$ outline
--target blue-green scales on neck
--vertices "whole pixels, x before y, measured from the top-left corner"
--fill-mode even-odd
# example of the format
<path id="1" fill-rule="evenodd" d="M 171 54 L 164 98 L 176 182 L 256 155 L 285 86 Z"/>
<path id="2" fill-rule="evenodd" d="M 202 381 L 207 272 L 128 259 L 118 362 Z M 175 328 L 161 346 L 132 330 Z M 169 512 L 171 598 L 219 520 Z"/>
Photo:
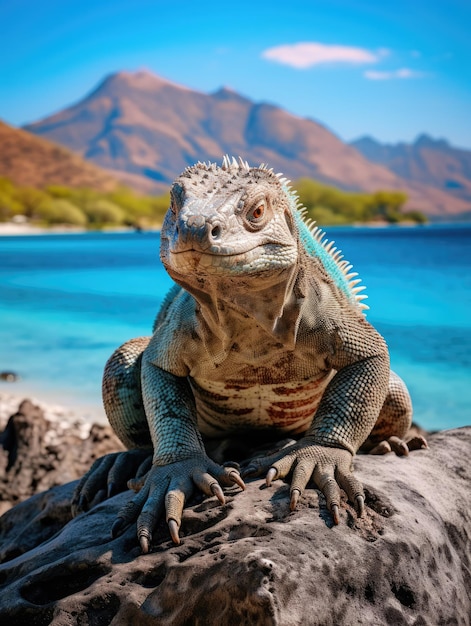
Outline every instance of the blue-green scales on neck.
<path id="1" fill-rule="evenodd" d="M 340 251 L 333 247 L 333 242 L 328 242 L 324 239 L 325 235 L 321 229 L 313 224 L 311 226 L 305 221 L 303 213 L 304 209 L 297 206 L 297 199 L 289 188 L 284 185 L 285 190 L 292 200 L 292 210 L 298 230 L 300 240 L 305 250 L 310 256 L 319 258 L 322 264 L 339 289 L 348 296 L 349 299 L 357 304 L 363 309 L 367 309 L 369 307 L 361 302 L 367 296 L 358 294 L 365 288 L 355 286 L 361 281 L 357 278 L 357 273 L 351 271 L 352 266 L 347 261 L 343 260 Z"/>

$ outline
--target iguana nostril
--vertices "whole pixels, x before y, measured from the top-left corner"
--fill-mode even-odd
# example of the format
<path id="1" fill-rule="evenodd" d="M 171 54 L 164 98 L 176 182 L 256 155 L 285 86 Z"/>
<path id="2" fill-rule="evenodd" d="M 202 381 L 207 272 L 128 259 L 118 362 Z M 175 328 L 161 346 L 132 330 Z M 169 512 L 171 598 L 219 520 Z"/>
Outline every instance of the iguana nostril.
<path id="1" fill-rule="evenodd" d="M 215 225 L 211 230 L 211 237 L 214 239 L 218 239 L 221 235 L 221 228 L 219 225 Z"/>

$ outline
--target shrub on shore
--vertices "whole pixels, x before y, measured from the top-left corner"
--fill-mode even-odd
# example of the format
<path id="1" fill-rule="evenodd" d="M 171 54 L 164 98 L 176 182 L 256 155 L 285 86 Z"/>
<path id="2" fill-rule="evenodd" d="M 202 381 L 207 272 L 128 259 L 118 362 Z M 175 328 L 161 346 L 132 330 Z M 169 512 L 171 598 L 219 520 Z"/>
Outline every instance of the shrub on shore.
<path id="1" fill-rule="evenodd" d="M 39 205 L 36 210 L 34 215 L 43 223 L 52 225 L 65 224 L 82 227 L 87 226 L 88 221 L 86 215 L 82 210 L 67 199 L 53 199 L 47 200 Z"/>
<path id="2" fill-rule="evenodd" d="M 386 222 L 391 224 L 403 222 L 426 223 L 427 219 L 425 215 L 419 211 L 403 212 L 403 206 L 407 200 L 407 195 L 403 192 L 392 190 L 381 190 L 372 193 L 358 192 L 349 192 L 325 185 L 311 179 L 304 178 L 294 182 L 294 187 L 298 192 L 301 203 L 306 207 L 309 217 L 319 224 L 328 225 L 337 225 L 355 223 Z"/>

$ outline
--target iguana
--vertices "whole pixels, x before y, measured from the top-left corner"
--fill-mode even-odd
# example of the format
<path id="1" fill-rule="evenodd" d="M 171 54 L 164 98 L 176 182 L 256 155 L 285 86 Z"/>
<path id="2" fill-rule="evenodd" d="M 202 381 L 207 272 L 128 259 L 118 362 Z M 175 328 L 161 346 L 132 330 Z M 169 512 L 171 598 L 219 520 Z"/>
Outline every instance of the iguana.
<path id="1" fill-rule="evenodd" d="M 361 516 L 365 505 L 362 485 L 352 472 L 352 458 L 361 447 L 378 454 L 393 450 L 400 456 L 427 443 L 419 437 L 406 444 L 404 438 L 411 423 L 412 407 L 405 383 L 390 370 L 388 349 L 382 336 L 366 321 L 359 278 L 318 226 L 310 224 L 289 181 L 266 166 L 250 167 L 245 160 L 225 157 L 221 165 L 200 163 L 186 169 L 172 184 L 170 205 L 161 230 L 161 260 L 175 283 L 160 308 L 151 337 L 132 339 L 117 350 L 106 364 L 103 382 L 103 403 L 113 429 L 130 451 L 99 459 L 78 485 L 73 506 L 77 514 L 104 497 L 106 484 L 109 496 L 128 485 L 138 492 L 118 516 L 112 531 L 115 536 L 137 519 L 137 532 L 143 553 L 148 551 L 157 521 L 165 514 L 173 542 L 178 543 L 183 506 L 196 487 L 224 503 L 223 487 L 245 484 L 236 466 L 216 463 L 206 452 L 205 441 L 236 437 L 291 436 L 298 441 L 272 454 L 250 461 L 243 476 L 266 473 L 266 483 L 291 475 L 290 504 L 292 511 L 311 478 L 324 494 L 335 524 L 339 522 L 340 486 Z M 152 462 L 144 460 L 150 445 L 153 450 Z"/>

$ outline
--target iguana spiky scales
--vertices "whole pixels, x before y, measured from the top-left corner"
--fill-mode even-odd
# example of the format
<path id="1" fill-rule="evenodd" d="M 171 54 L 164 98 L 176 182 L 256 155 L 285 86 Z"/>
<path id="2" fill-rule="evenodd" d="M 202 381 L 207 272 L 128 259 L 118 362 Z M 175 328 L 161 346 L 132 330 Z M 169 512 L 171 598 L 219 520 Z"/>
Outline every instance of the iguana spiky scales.
<path id="1" fill-rule="evenodd" d="M 161 231 L 161 260 L 176 284 L 167 296 L 157 316 L 152 337 L 132 340 L 114 352 L 105 369 L 103 388 L 104 405 L 111 424 L 130 452 L 101 459 L 80 482 L 74 504 L 76 511 L 86 509 L 107 482 L 109 495 L 129 484 L 139 492 L 118 517 L 114 530 L 115 535 L 137 518 L 137 531 L 143 551 L 147 552 L 157 520 L 165 512 L 173 540 L 178 543 L 183 505 L 196 487 L 224 502 L 223 486 L 245 485 L 235 467 L 224 467 L 209 458 L 204 442 L 258 431 L 258 436 L 288 433 L 300 440 L 270 456 L 250 462 L 245 474 L 267 473 L 267 483 L 291 474 L 291 509 L 295 505 L 311 477 L 324 493 L 336 524 L 339 520 L 340 486 L 362 515 L 364 504 L 364 490 L 352 472 L 352 457 L 361 446 L 379 452 L 407 453 L 409 448 L 427 445 L 422 438 L 407 446 L 403 440 L 411 421 L 411 401 L 403 381 L 390 371 L 387 344 L 365 318 L 358 276 L 318 228 L 308 224 L 288 181 L 263 165 L 251 169 L 246 161 L 224 158 L 222 165 L 199 163 L 185 170 L 172 185 L 170 206 Z M 143 461 L 146 446 L 153 449 L 152 465 Z"/>

